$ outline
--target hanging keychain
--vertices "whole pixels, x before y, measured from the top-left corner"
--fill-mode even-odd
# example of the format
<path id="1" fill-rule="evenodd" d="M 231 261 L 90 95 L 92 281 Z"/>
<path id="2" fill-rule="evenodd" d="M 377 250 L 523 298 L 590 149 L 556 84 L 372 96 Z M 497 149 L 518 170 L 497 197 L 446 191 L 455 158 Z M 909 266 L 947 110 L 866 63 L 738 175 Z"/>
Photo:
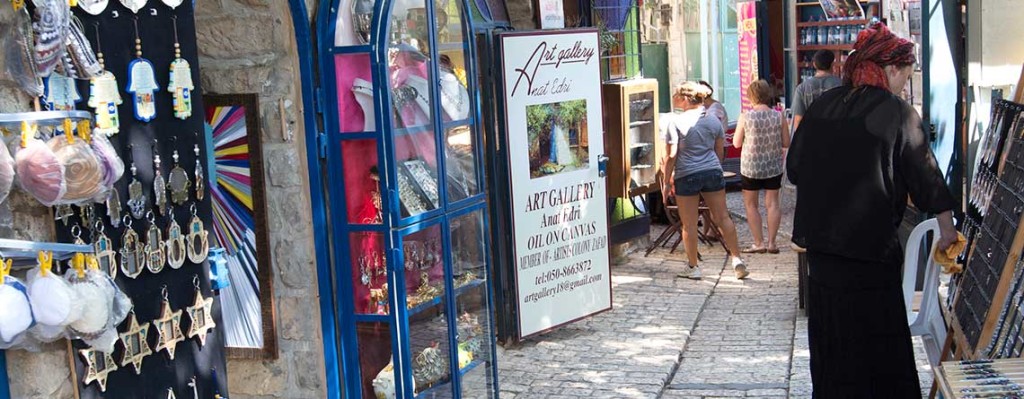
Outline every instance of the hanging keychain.
<path id="1" fill-rule="evenodd" d="M 112 226 L 116 228 L 120 227 L 121 213 L 122 212 L 119 192 L 116 187 L 112 186 L 106 200 L 107 215 Z"/>
<path id="2" fill-rule="evenodd" d="M 133 94 L 134 111 L 136 119 L 143 122 L 148 122 L 156 117 L 156 107 L 154 94 L 159 88 L 156 79 L 153 65 L 148 59 L 143 58 L 142 43 L 138 27 L 138 18 L 136 15 L 134 22 L 136 36 L 135 40 L 136 58 L 128 65 L 128 85 L 126 91 Z M 141 0 L 143 4 L 146 2 Z M 123 3 L 127 0 L 122 0 Z"/>
<path id="3" fill-rule="evenodd" d="M 105 225 L 98 220 L 93 231 L 93 246 L 100 268 L 108 274 L 112 278 L 116 278 L 118 273 L 118 267 L 117 254 L 113 249 L 113 244 L 109 237 L 105 233 Z"/>
<path id="4" fill-rule="evenodd" d="M 209 250 L 208 233 L 204 228 L 203 222 L 197 214 L 197 208 L 195 204 L 192 204 L 191 209 L 192 218 L 189 224 L 189 233 L 187 239 L 187 252 L 189 260 L 195 264 L 200 264 L 206 260 Z"/>
<path id="5" fill-rule="evenodd" d="M 134 163 L 133 149 L 133 145 L 129 145 L 129 153 L 131 164 L 130 168 L 132 175 L 132 180 L 129 185 L 128 190 L 129 197 L 128 204 L 131 216 L 136 219 L 140 219 L 144 216 L 145 210 L 147 204 L 146 197 L 143 190 L 142 184 L 137 177 L 137 168 Z"/>
<path id="6" fill-rule="evenodd" d="M 205 186 L 204 171 L 200 159 L 200 149 L 198 144 L 194 144 L 195 164 L 195 168 L 194 172 L 195 178 L 196 197 L 197 201 L 203 201 L 205 194 Z M 196 133 L 197 143 L 199 137 Z"/>
<path id="7" fill-rule="evenodd" d="M 139 10 L 143 8 L 146 4 L 148 0 L 120 0 L 120 3 L 125 7 L 132 11 L 132 12 L 137 14 Z"/>
<path id="8" fill-rule="evenodd" d="M 180 44 L 178 39 L 177 24 L 177 16 L 172 16 L 174 31 L 174 39 L 175 57 L 170 66 L 170 71 L 169 82 L 167 90 L 172 93 L 173 99 L 174 116 L 179 119 L 186 120 L 192 115 L 192 91 L 194 87 L 190 65 L 187 60 L 182 58 Z M 169 0 L 164 0 L 165 4 Z"/>
<path id="9" fill-rule="evenodd" d="M 185 239 L 180 226 L 177 222 L 172 208 L 170 214 L 170 221 L 167 233 L 166 250 L 168 265 L 174 269 L 178 269 L 184 264 L 187 254 Z"/>
<path id="10" fill-rule="evenodd" d="M 91 15 L 99 15 L 107 8 L 108 4 L 108 0 L 78 0 L 78 6 L 82 9 L 87 13 Z"/>
<path id="11" fill-rule="evenodd" d="M 172 361 L 175 356 L 175 351 L 177 344 L 185 339 L 180 327 L 182 314 L 182 310 L 172 311 L 169 301 L 167 288 L 165 285 L 162 289 L 162 308 L 160 317 L 152 321 L 153 326 L 156 330 L 158 335 L 157 345 L 154 349 L 155 352 L 166 351 Z"/>
<path id="12" fill-rule="evenodd" d="M 122 237 L 122 248 L 120 251 L 120 268 L 122 273 L 126 276 L 133 279 L 137 278 L 145 267 L 146 261 L 146 256 L 145 249 L 138 234 L 134 230 L 132 226 L 132 220 L 127 215 L 124 217 L 125 231 Z"/>
<path id="13" fill-rule="evenodd" d="M 58 73 L 52 73 L 45 81 L 44 102 L 48 109 L 56 111 L 68 111 L 76 109 L 76 104 L 81 101 L 81 96 L 76 87 L 74 79 L 68 77 Z"/>
<path id="14" fill-rule="evenodd" d="M 190 182 L 187 173 L 180 165 L 178 151 L 175 149 L 172 156 L 174 162 L 174 166 L 170 173 L 168 182 L 171 193 L 171 201 L 176 205 L 183 205 L 189 200 L 189 190 Z"/>
<path id="15" fill-rule="evenodd" d="M 200 346 L 205 346 L 207 334 L 217 326 L 212 316 L 212 309 L 213 297 L 205 298 L 202 294 L 199 277 L 196 274 L 193 279 L 193 283 L 196 291 L 195 298 L 192 306 L 187 307 L 186 310 L 191 321 L 190 327 L 187 335 L 190 338 L 195 337 L 199 339 Z"/>
<path id="16" fill-rule="evenodd" d="M 119 132 L 119 125 L 118 106 L 123 102 L 119 93 L 119 86 L 115 76 L 105 69 L 104 58 L 101 45 L 99 31 L 99 23 L 95 23 L 96 35 L 97 58 L 103 72 L 90 80 L 90 94 L 87 105 L 95 110 L 95 125 L 93 132 L 97 134 L 113 135 Z"/>
<path id="17" fill-rule="evenodd" d="M 123 367 L 133 366 L 136 374 L 140 376 L 142 363 L 145 358 L 153 353 L 148 341 L 148 337 L 150 329 L 150 323 L 139 324 L 134 311 L 129 312 L 129 320 L 126 331 L 118 334 L 121 342 L 124 349 L 120 366 Z"/>
<path id="18" fill-rule="evenodd" d="M 157 142 L 155 139 L 153 145 L 154 162 L 153 197 L 155 206 L 161 215 L 167 215 L 167 185 L 162 173 L 161 165 L 161 161 L 157 146 Z"/>
<path id="19" fill-rule="evenodd" d="M 161 230 L 157 226 L 154 213 L 150 211 L 146 214 L 149 225 L 146 234 L 146 242 L 145 246 L 146 260 L 146 266 L 149 271 L 154 274 L 160 273 L 164 268 L 166 264 L 166 260 L 165 243 L 163 239 Z"/>

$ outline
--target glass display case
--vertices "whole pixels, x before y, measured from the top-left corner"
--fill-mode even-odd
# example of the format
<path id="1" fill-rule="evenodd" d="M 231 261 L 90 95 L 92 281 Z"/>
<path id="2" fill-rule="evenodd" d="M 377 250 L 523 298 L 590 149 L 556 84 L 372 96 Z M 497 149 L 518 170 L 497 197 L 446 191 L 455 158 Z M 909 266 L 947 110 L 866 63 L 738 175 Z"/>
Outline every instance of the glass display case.
<path id="1" fill-rule="evenodd" d="M 629 198 L 660 190 L 657 179 L 658 164 L 664 156 L 664 145 L 659 133 L 658 122 L 658 81 L 654 79 L 638 79 L 604 84 L 603 95 L 605 103 L 605 148 L 609 158 L 607 177 L 608 196 L 614 198 Z"/>
<path id="2" fill-rule="evenodd" d="M 459 0 L 335 0 L 327 8 L 330 22 L 321 27 L 321 37 L 334 38 L 321 47 L 324 92 L 326 177 L 331 218 L 336 302 L 340 340 L 338 372 L 343 374 L 345 398 L 488 398 L 497 396 L 486 214 L 479 125 L 471 23 L 468 16 L 475 6 Z"/>

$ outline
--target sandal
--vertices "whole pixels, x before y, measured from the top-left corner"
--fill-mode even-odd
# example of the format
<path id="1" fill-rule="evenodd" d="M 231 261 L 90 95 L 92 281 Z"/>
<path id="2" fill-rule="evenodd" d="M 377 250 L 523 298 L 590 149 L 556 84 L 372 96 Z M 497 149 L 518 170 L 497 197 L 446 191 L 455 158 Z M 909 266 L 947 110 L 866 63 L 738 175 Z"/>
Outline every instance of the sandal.
<path id="1" fill-rule="evenodd" d="M 767 248 L 766 251 L 769 254 L 779 254 L 780 252 L 780 250 L 776 247 L 769 247 L 771 248 Z"/>
<path id="2" fill-rule="evenodd" d="M 769 250 L 765 249 L 767 248 L 761 247 L 752 246 L 741 250 L 741 253 L 750 254 L 763 254 L 767 252 Z"/>

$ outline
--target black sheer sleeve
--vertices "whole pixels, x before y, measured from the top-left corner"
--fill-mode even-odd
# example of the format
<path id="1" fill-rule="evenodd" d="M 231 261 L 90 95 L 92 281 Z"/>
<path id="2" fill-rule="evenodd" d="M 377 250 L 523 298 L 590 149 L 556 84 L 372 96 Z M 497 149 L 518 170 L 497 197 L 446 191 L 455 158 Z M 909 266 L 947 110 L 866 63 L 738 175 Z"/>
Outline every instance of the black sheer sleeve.
<path id="1" fill-rule="evenodd" d="M 916 207 L 925 212 L 935 214 L 954 209 L 957 205 L 948 188 L 927 140 L 922 121 L 916 110 L 908 103 L 901 101 L 901 125 L 896 148 L 895 161 L 899 163 L 899 168 L 903 179 L 911 199 Z"/>
<path id="2" fill-rule="evenodd" d="M 798 185 L 799 169 L 799 164 L 803 142 L 802 137 L 805 130 L 804 126 L 807 125 L 802 123 L 795 131 L 788 150 L 786 161 L 786 172 L 788 180 L 794 185 Z"/>

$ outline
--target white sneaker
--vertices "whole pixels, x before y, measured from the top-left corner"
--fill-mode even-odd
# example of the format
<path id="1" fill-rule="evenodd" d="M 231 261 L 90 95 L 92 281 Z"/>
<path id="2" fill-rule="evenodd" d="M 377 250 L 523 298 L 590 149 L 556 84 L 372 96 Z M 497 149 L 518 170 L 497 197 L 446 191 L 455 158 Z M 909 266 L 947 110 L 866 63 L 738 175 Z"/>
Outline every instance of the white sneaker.
<path id="1" fill-rule="evenodd" d="M 702 275 L 701 271 L 700 266 L 687 266 L 683 271 L 677 274 L 677 277 L 690 279 L 695 280 L 702 280 Z"/>
<path id="2" fill-rule="evenodd" d="M 745 264 L 741 258 L 737 257 L 732 257 L 732 263 L 737 280 L 738 279 L 743 279 L 747 277 L 749 273 Z"/>

